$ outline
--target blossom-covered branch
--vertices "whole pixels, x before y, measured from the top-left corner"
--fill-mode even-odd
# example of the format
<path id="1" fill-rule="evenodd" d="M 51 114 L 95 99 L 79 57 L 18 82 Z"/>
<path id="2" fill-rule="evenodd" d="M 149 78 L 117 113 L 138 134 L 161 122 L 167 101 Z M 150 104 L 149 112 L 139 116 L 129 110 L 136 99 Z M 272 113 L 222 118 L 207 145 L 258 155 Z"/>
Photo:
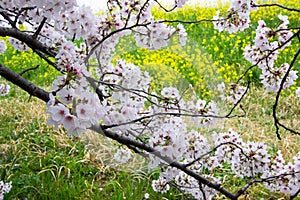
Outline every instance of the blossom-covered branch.
<path id="1" fill-rule="evenodd" d="M 123 163 L 130 159 L 131 150 L 149 158 L 149 168 L 161 168 L 160 177 L 152 182 L 153 191 L 164 193 L 173 185 L 179 187 L 181 191 L 198 199 L 212 199 L 218 191 L 230 199 L 237 199 L 249 189 L 250 185 L 263 182 L 266 188 L 272 191 L 280 191 L 293 197 L 299 193 L 300 154 L 294 156 L 293 161 L 286 164 L 280 151 L 274 156 L 270 153 L 270 149 L 264 142 L 244 141 L 233 129 L 212 133 L 215 140 L 211 141 L 202 134 L 201 128 L 214 126 L 221 118 L 241 117 L 247 114 L 242 104 L 251 84 L 238 84 L 253 67 L 258 66 L 262 71 L 260 78 L 267 91 L 277 93 L 276 100 L 273 106 L 273 115 L 278 136 L 279 126 L 296 133 L 285 125 L 279 122 L 276 112 L 281 91 L 290 87 L 298 78 L 294 66 L 300 52 L 296 53 L 291 63 L 276 64 L 277 56 L 299 36 L 299 27 L 293 27 L 294 34 L 289 27 L 288 16 L 277 15 L 281 22 L 276 28 L 269 28 L 263 19 L 258 22 L 255 39 L 245 48 L 244 57 L 252 64 L 236 83 L 216 85 L 222 103 L 231 106 L 228 114 L 221 114 L 217 103 L 211 100 L 199 99 L 197 95 L 185 97 L 185 93 L 172 86 L 168 86 L 160 89 L 149 87 L 153 80 L 148 72 L 142 70 L 138 66 L 121 59 L 115 60 L 114 56 L 118 42 L 123 36 L 133 35 L 136 42 L 139 47 L 155 50 L 166 47 L 174 36 L 183 47 L 186 43 L 188 34 L 184 26 L 205 22 L 213 23 L 215 29 L 232 33 L 251 28 L 250 12 L 263 6 L 255 5 L 252 0 L 233 1 L 226 13 L 217 12 L 213 19 L 193 21 L 169 20 L 154 20 L 151 9 L 155 5 L 167 12 L 179 9 L 185 4 L 186 0 L 176 0 L 174 5 L 169 11 L 156 0 L 141 0 L 137 1 L 117 0 L 107 0 L 108 10 L 97 16 L 93 15 L 89 7 L 79 7 L 75 0 L 51 1 L 45 2 L 38 1 L 6 0 L 0 4 L 0 13 L 2 17 L 0 25 L 0 36 L 9 37 L 8 41 L 17 51 L 26 51 L 30 49 L 62 73 L 54 80 L 50 93 L 31 83 L 4 65 L 0 64 L 0 76 L 46 103 L 46 112 L 49 116 L 47 123 L 55 128 L 62 126 L 69 135 L 77 136 L 90 129 L 127 147 L 118 150 L 114 158 Z M 224 188 L 221 179 L 214 173 L 225 166 L 229 167 L 235 175 L 242 178 L 246 177 L 250 180 L 236 193 Z M 0 94 L 8 94 L 9 86 L 0 84 Z M 18 23 L 27 24 L 29 31 L 18 29 Z M 2 41 L 0 45 L 0 53 L 6 50 L 6 42 Z M 233 113 L 239 105 L 242 111 L 241 115 Z M 273 5 L 289 11 L 296 11 L 299 9 L 289 9 L 283 6 Z"/>

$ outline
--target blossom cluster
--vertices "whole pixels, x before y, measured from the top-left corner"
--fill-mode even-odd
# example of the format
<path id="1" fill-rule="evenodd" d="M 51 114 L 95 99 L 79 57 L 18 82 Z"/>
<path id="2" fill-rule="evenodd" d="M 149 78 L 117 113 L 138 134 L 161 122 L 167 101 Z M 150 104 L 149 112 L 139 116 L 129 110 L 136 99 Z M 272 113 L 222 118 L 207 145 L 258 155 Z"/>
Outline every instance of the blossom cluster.
<path id="1" fill-rule="evenodd" d="M 118 149 L 118 150 L 114 156 L 114 158 L 117 162 L 122 163 L 127 163 L 128 161 L 131 157 L 131 151 L 128 149 Z"/>
<path id="2" fill-rule="evenodd" d="M 10 86 L 7 84 L 0 84 L 0 96 L 3 96 L 8 94 L 10 90 Z"/>
<path id="3" fill-rule="evenodd" d="M 9 38 L 8 40 L 12 46 L 13 46 L 15 50 L 24 51 L 28 51 L 29 49 L 29 47 L 25 44 L 16 39 L 12 38 Z"/>
<path id="4" fill-rule="evenodd" d="M 161 23 L 157 23 L 155 22 L 148 25 L 150 26 L 145 27 L 141 27 L 137 29 L 137 33 L 135 35 L 136 40 L 137 44 L 141 47 L 147 48 L 152 50 L 159 49 L 168 45 L 168 42 L 171 37 L 171 35 L 175 32 L 175 28 L 166 25 Z M 145 37 L 145 35 L 149 35 L 151 37 Z"/>
<path id="5" fill-rule="evenodd" d="M 283 78 L 286 74 L 289 68 L 289 64 L 288 63 L 284 63 L 278 68 L 276 67 L 268 69 L 269 68 L 264 68 L 262 69 L 262 73 L 260 76 L 261 81 L 266 88 L 267 91 L 273 92 L 277 92 L 279 89 Z M 294 84 L 294 81 L 298 78 L 297 73 L 297 71 L 291 70 L 288 75 L 285 82 L 284 83 L 282 89 L 285 89 L 289 87 Z"/>
<path id="6" fill-rule="evenodd" d="M 0 96 L 3 96 L 8 94 L 10 90 L 10 86 L 7 84 L 2 84 L 1 82 L 0 87 Z M 6 42 L 3 40 L 1 40 L 0 43 L 0 54 L 3 54 L 6 50 L 7 46 L 6 48 Z M 1 79 L 1 75 L 0 77 Z"/>
<path id="7" fill-rule="evenodd" d="M 6 42 L 4 40 L 0 40 L 0 54 L 4 53 L 5 52 L 7 47 L 6 46 Z"/>
<path id="8" fill-rule="evenodd" d="M 4 198 L 4 194 L 5 194 L 9 193 L 12 187 L 12 183 L 11 182 L 7 183 L 6 183 L 2 181 L 0 181 L 0 200 L 3 200 Z"/>
<path id="9" fill-rule="evenodd" d="M 249 27 L 250 19 L 250 12 L 253 8 L 254 9 L 252 0 L 240 0 L 238 1 L 233 1 L 230 7 L 227 12 L 227 16 L 223 17 L 221 16 L 220 11 L 218 11 L 216 16 L 213 17 L 214 28 L 219 31 L 227 30 L 229 33 L 233 33 L 238 31 L 242 31 Z"/>
<path id="10" fill-rule="evenodd" d="M 217 150 L 215 155 L 219 163 L 220 162 L 224 161 L 231 165 L 231 168 L 234 173 L 241 177 L 253 177 L 260 173 L 264 172 L 268 167 L 270 161 L 269 157 L 271 157 L 267 151 L 267 147 L 264 143 L 260 142 L 243 142 L 238 133 L 237 133 L 231 129 L 224 133 L 220 133 L 215 143 L 216 146 L 221 146 Z"/>
<path id="11" fill-rule="evenodd" d="M 295 83 L 293 82 L 298 78 L 297 71 L 290 69 L 289 63 L 285 63 L 278 67 L 276 67 L 275 62 L 280 49 L 282 50 L 291 44 L 290 38 L 293 36 L 292 32 L 288 30 L 288 26 L 289 22 L 288 17 L 280 14 L 279 13 L 278 17 L 282 23 L 274 30 L 270 29 L 263 20 L 259 20 L 257 29 L 256 30 L 256 35 L 254 40 L 254 44 L 251 44 L 245 47 L 244 56 L 247 60 L 253 64 L 258 66 L 262 70 L 262 74 L 260 76 L 261 81 L 266 88 L 267 91 L 272 92 L 277 92 L 279 89 L 284 76 L 286 76 L 286 79 L 283 85 L 282 89 L 286 89 Z"/>
<path id="12" fill-rule="evenodd" d="M 212 102 L 206 102 L 205 100 L 199 99 L 195 102 L 197 103 L 190 102 L 192 101 L 187 102 L 187 107 L 190 111 L 196 115 L 200 115 L 200 118 L 193 118 L 192 121 L 194 121 L 200 129 L 202 127 L 207 127 L 215 124 L 216 120 L 216 116 L 218 115 L 218 108 L 215 102 L 211 101 Z"/>
<path id="13" fill-rule="evenodd" d="M 184 136 L 180 136 L 179 133 L 174 132 L 171 137 L 165 134 L 161 134 L 156 137 L 151 143 L 154 147 L 159 152 L 161 156 L 171 158 L 183 164 L 188 164 L 209 151 L 210 147 L 208 140 L 195 130 L 187 131 L 186 128 L 178 127 L 178 125 L 183 125 L 182 122 L 178 121 L 181 118 L 178 118 L 176 123 L 180 123 L 174 127 L 180 128 Z M 153 157 L 151 153 L 150 155 L 151 159 L 149 165 L 150 168 L 158 166 L 162 166 L 162 172 L 157 180 L 153 180 L 152 184 L 153 190 L 159 192 L 164 193 L 168 191 L 170 187 L 169 182 L 175 183 L 177 185 L 185 192 L 193 196 L 194 198 L 199 199 L 203 198 L 204 195 L 210 200 L 217 192 L 207 186 L 200 184 L 197 180 L 183 172 L 173 167 L 166 165 L 167 163 L 157 157 Z M 194 170 L 197 173 L 202 174 L 204 168 L 204 164 L 203 160 L 198 160 L 200 161 L 194 163 L 190 168 Z M 219 182 L 219 180 L 211 175 L 204 175 L 205 177 L 214 182 Z M 199 186 L 203 188 L 202 193 L 199 189 Z M 169 125 L 169 129 L 173 127 Z M 163 144 L 163 148 L 159 147 Z M 168 130 L 170 134 L 171 131 L 172 130 Z"/>
<path id="14" fill-rule="evenodd" d="M 238 103 L 242 98 L 243 96 L 246 92 L 247 88 L 246 87 L 233 83 L 235 84 L 231 84 L 229 88 L 226 88 L 224 83 L 223 82 L 217 85 L 217 89 L 220 93 L 220 96 L 222 100 L 225 100 L 230 102 L 234 104 Z"/>
<path id="15" fill-rule="evenodd" d="M 72 93 L 73 89 L 70 88 L 69 90 L 63 90 L 61 93 L 62 98 L 65 98 L 64 103 L 58 103 L 58 100 L 52 95 L 50 95 L 50 100 L 47 104 L 47 113 L 51 115 L 47 122 L 49 125 L 53 125 L 56 127 L 62 125 L 67 129 L 69 134 L 75 135 L 77 136 L 81 133 L 85 132 L 88 127 L 89 129 L 92 125 L 97 124 L 100 119 L 103 118 L 103 114 L 101 111 L 101 106 L 98 101 L 98 97 L 90 91 L 84 91 L 84 96 L 78 97 L 75 90 L 72 97 Z M 73 109 L 68 106 L 70 101 L 75 104 Z"/>
<path id="16" fill-rule="evenodd" d="M 271 191 L 279 191 L 283 193 L 293 195 L 299 190 L 300 180 L 300 154 L 299 152 L 297 156 L 295 156 L 293 160 L 295 162 L 290 162 L 286 163 L 281 152 L 282 151 L 278 151 L 276 156 L 272 161 L 270 168 L 263 173 L 262 177 L 268 179 L 268 177 L 277 177 L 275 181 L 274 178 L 269 180 L 264 183 L 265 187 Z"/>
<path id="17" fill-rule="evenodd" d="M 294 157 L 294 163 L 290 162 L 286 165 L 280 151 L 277 152 L 277 156 L 273 158 L 268 152 L 269 150 L 267 145 L 261 142 L 257 142 L 249 141 L 245 142 L 240 138 L 239 134 L 231 129 L 223 133 L 216 133 L 214 145 L 211 145 L 206 138 L 199 133 L 195 131 L 190 132 L 186 138 L 186 144 L 191 146 L 185 148 L 185 153 L 180 161 L 184 164 L 188 164 L 191 169 L 216 183 L 220 183 L 220 180 L 212 176 L 212 174 L 206 174 L 207 170 L 212 171 L 217 168 L 221 168 L 225 163 L 230 165 L 233 173 L 240 177 L 259 177 L 262 173 L 262 178 L 266 180 L 265 183 L 266 188 L 272 191 L 279 191 L 288 194 L 295 194 L 299 188 L 297 187 L 300 182 L 300 154 Z M 154 180 L 152 186 L 154 190 L 159 192 L 164 193 L 170 188 L 166 185 L 170 182 L 174 181 L 178 186 L 182 187 L 184 191 L 190 194 L 195 198 L 200 199 L 205 195 L 210 200 L 216 193 L 216 191 L 199 185 L 199 183 L 194 178 L 175 168 L 166 165 L 162 168 L 162 172 L 157 180 Z M 197 189 L 200 187 L 206 188 L 201 192 Z M 215 149 L 212 151 L 208 151 L 211 149 Z"/>

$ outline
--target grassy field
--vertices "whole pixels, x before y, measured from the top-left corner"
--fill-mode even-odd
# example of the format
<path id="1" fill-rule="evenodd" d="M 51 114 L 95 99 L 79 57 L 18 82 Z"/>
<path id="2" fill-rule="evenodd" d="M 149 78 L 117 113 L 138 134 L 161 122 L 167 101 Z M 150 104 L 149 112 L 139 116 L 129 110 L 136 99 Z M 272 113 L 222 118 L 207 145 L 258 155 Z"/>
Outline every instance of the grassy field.
<path id="1" fill-rule="evenodd" d="M 63 129 L 54 130 L 46 125 L 45 106 L 38 100 L 30 97 L 16 87 L 12 87 L 12 91 L 8 96 L 0 97 L 0 180 L 12 181 L 13 185 L 12 191 L 7 195 L 5 199 L 143 199 L 146 193 L 150 193 L 150 199 L 184 199 L 180 192 L 173 189 L 168 193 L 163 195 L 155 193 L 151 187 L 151 181 L 158 176 L 158 171 L 147 171 L 147 162 L 137 155 L 127 164 L 120 165 L 114 162 L 112 149 L 116 149 L 116 143 L 91 132 L 84 134 L 79 138 L 69 138 Z M 183 89 L 189 84 L 194 85 L 202 98 L 212 98 L 214 86 L 221 81 L 228 82 L 237 80 L 240 74 L 249 65 L 241 56 L 244 47 L 253 39 L 254 33 L 250 31 L 245 33 L 234 35 L 219 33 L 212 29 L 212 25 L 206 24 L 198 24 L 186 29 L 191 37 L 186 47 L 179 47 L 175 40 L 170 47 L 158 51 L 150 52 L 144 49 L 138 49 L 130 37 L 126 38 L 119 43 L 117 58 L 122 58 L 141 66 L 161 81 L 154 82 L 153 87 L 162 87 L 170 84 L 174 84 Z M 289 161 L 299 150 L 300 137 L 284 131 L 281 132 L 283 140 L 279 141 L 276 137 L 272 116 L 272 105 L 275 98 L 274 94 L 269 94 L 259 87 L 258 69 L 254 69 L 246 77 L 254 82 L 248 95 L 242 103 L 247 112 L 247 116 L 243 118 L 236 118 L 232 120 L 220 120 L 215 127 L 203 129 L 201 133 L 209 137 L 214 131 L 226 131 L 230 126 L 240 133 L 245 140 L 263 141 L 270 145 L 272 153 L 280 149 Z M 0 56 L 0 62 L 19 72 L 25 69 L 39 65 L 38 70 L 25 73 L 26 78 L 43 87 L 48 87 L 52 82 L 56 72 L 37 57 L 32 57 L 32 52 L 26 53 L 17 52 L 10 49 L 4 56 Z M 282 122 L 295 129 L 300 128 L 300 120 L 299 99 L 294 98 L 294 85 L 291 90 L 284 93 L 287 99 L 280 102 L 279 112 Z M 183 20 L 191 20 L 209 18 L 216 13 L 214 8 L 199 8 L 187 7 L 181 12 L 163 16 L 172 19 L 177 17 Z M 271 193 L 263 189 L 262 184 L 253 187 L 244 199 L 287 199 L 281 194 Z M 221 176 L 226 188 L 236 191 L 245 181 L 233 175 L 229 169 L 224 168 L 217 172 Z M 279 11 L 266 10 L 253 13 L 254 26 L 260 16 L 272 16 Z M 291 46 L 279 60 L 288 62 L 291 54 L 300 47 L 298 42 Z M 290 14 L 290 20 L 292 25 L 299 23 L 299 14 Z M 296 7 L 297 1 L 280 1 L 287 6 Z M 272 19 L 266 23 L 271 24 L 279 23 L 276 19 Z M 161 18 L 161 12 L 155 11 L 157 18 Z M 296 69 L 300 70 L 300 64 L 297 60 Z M 221 195 L 215 199 L 225 199 Z M 226 114 L 225 106 L 222 111 Z"/>

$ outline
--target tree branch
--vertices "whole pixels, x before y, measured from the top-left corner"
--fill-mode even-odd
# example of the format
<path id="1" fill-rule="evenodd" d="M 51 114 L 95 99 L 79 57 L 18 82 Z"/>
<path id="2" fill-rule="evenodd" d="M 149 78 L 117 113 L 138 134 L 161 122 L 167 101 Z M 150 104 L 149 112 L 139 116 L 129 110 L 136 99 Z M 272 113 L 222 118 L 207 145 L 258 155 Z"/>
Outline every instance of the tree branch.
<path id="1" fill-rule="evenodd" d="M 47 19 L 45 16 L 42 20 L 42 21 L 36 31 L 33 35 L 34 36 L 32 37 L 36 39 L 41 31 Z"/>
<path id="2" fill-rule="evenodd" d="M 175 5 L 170 9 L 166 9 L 158 0 L 154 0 L 159 6 L 161 8 L 166 12 L 170 12 L 176 9 L 177 7 L 177 5 Z"/>
<path id="3" fill-rule="evenodd" d="M 31 48 L 34 49 L 36 49 L 50 56 L 55 57 L 56 53 L 56 52 L 50 49 L 50 48 L 43 44 L 35 38 L 34 37 L 23 32 L 16 28 L 14 28 L 0 27 L 0 36 L 7 37 L 5 36 L 9 36 L 17 39 L 23 42 Z"/>
<path id="4" fill-rule="evenodd" d="M 278 7 L 289 11 L 300 12 L 300 10 L 296 8 L 290 8 L 276 3 L 273 3 L 269 4 L 257 4 L 259 5 L 254 4 L 253 7 Z"/>
<path id="5" fill-rule="evenodd" d="M 7 20 L 12 27 L 16 28 L 16 23 L 12 20 L 10 18 L 7 14 L 6 12 L 2 11 L 1 10 L 0 15 L 6 20 Z"/>
<path id="6" fill-rule="evenodd" d="M 6 79 L 7 80 L 18 86 L 22 89 L 28 93 L 32 96 L 34 96 L 44 101 L 44 102 L 48 102 L 49 100 L 49 93 L 42 89 L 36 86 L 30 82 L 28 81 L 20 75 L 9 69 L 0 63 L 0 75 Z"/>
<path id="7" fill-rule="evenodd" d="M 37 67 L 33 67 L 26 69 L 19 73 L 19 75 L 23 76 L 23 74 L 29 71 L 38 69 L 40 65 L 35 66 Z"/>
<path id="8" fill-rule="evenodd" d="M 278 105 L 281 92 L 283 89 L 284 84 L 286 81 L 290 71 L 292 68 L 298 57 L 300 53 L 300 47 L 294 56 L 294 57 L 287 71 L 281 81 L 279 89 L 276 95 L 276 98 L 273 107 L 273 114 L 274 124 L 276 128 L 276 134 L 278 139 L 281 139 L 279 132 L 279 128 L 281 127 L 295 134 L 296 134 L 300 135 L 300 133 L 285 126 L 286 125 L 281 124 L 277 116 L 277 112 L 276 112 Z M 299 32 L 298 33 L 299 35 Z"/>

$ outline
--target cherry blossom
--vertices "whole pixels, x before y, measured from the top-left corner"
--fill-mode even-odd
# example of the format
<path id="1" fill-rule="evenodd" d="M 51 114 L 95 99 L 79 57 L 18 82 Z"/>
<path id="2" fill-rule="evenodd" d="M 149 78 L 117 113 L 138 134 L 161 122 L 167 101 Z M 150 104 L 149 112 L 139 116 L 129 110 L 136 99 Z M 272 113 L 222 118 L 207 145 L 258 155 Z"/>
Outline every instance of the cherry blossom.
<path id="1" fill-rule="evenodd" d="M 261 81 L 266 88 L 267 91 L 276 92 L 279 90 L 282 79 L 287 72 L 289 68 L 289 64 L 285 63 L 278 67 L 274 67 L 274 63 L 277 58 L 278 48 L 283 49 L 291 44 L 291 42 L 286 42 L 291 38 L 292 34 L 291 32 L 287 30 L 289 22 L 287 16 L 283 16 L 279 13 L 279 19 L 281 20 L 281 24 L 277 28 L 276 30 L 271 30 L 273 29 L 267 27 L 266 23 L 262 20 L 259 20 L 257 29 L 256 30 L 256 35 L 254 41 L 254 45 L 252 44 L 246 46 L 244 53 L 245 58 L 253 64 L 257 64 L 262 70 L 262 74 L 260 76 Z M 298 77 L 296 72 L 298 71 L 290 70 L 282 89 L 286 89 L 287 87 L 291 86 Z M 276 40 L 271 42 L 269 38 L 278 38 L 277 42 Z"/>
<path id="2" fill-rule="evenodd" d="M 237 145 L 239 147 L 243 146 L 244 144 L 238 133 L 231 129 L 230 128 L 227 132 L 221 133 L 216 134 L 215 146 L 219 146 L 221 147 L 217 148 L 215 155 L 219 162 L 223 161 L 224 162 L 233 163 L 234 156 L 234 151 L 236 148 L 236 146 L 234 146 L 230 145 L 231 144 Z M 228 145 L 225 144 L 230 144 Z"/>
<path id="3" fill-rule="evenodd" d="M 203 155 L 204 154 L 210 150 L 210 144 L 209 144 L 207 139 L 195 130 L 193 130 L 189 132 L 188 133 L 186 136 L 187 146 L 185 154 L 185 162 L 189 163 L 196 159 L 199 155 Z"/>
<path id="4" fill-rule="evenodd" d="M 8 40 L 12 46 L 13 46 L 15 50 L 24 51 L 28 51 L 29 49 L 29 47 L 25 44 L 16 39 L 12 38 L 9 38 Z"/>
<path id="5" fill-rule="evenodd" d="M 261 75 L 260 76 L 261 81 L 266 88 L 267 91 L 272 92 L 276 92 L 279 90 L 282 79 L 286 74 L 288 70 L 289 66 L 289 64 L 285 63 L 279 68 L 264 68 Z M 291 70 L 288 75 L 286 80 L 282 88 L 283 89 L 285 89 L 289 87 L 294 84 L 294 81 L 299 77 L 295 74 L 297 74 L 297 71 Z"/>
<path id="6" fill-rule="evenodd" d="M 216 16 L 213 17 L 214 28 L 219 31 L 227 30 L 229 33 L 233 33 L 238 31 L 242 31 L 249 27 L 250 19 L 250 12 L 251 8 L 250 3 L 253 1 L 247 0 L 240 0 L 238 1 L 233 1 L 230 7 L 227 12 L 227 16 L 223 18 L 218 10 Z"/>
<path id="7" fill-rule="evenodd" d="M 150 196 L 149 193 L 145 193 L 144 196 L 145 199 L 149 199 Z"/>
<path id="8" fill-rule="evenodd" d="M 4 199 L 4 194 L 5 194 L 9 193 L 12 187 L 12 183 L 10 182 L 6 183 L 2 181 L 0 181 L 0 200 Z"/>
<path id="9" fill-rule="evenodd" d="M 154 191 L 162 193 L 166 193 L 170 188 L 170 187 L 167 182 L 165 178 L 161 178 L 161 176 L 159 179 L 155 180 L 152 181 L 152 187 Z"/>
<path id="10" fill-rule="evenodd" d="M 176 184 L 182 187 L 184 191 L 189 193 L 190 194 L 196 199 L 212 199 L 215 195 L 217 192 L 214 190 L 198 183 L 195 179 L 182 172 L 181 172 L 176 176 L 175 180 Z M 220 181 L 216 178 L 212 176 L 207 176 L 207 178 L 213 180 L 214 182 L 218 182 Z M 194 188 L 198 188 L 200 187 L 203 189 L 201 190 L 197 190 Z"/>
<path id="11" fill-rule="evenodd" d="M 188 101 L 187 103 L 187 107 L 190 111 L 190 112 L 196 114 L 194 115 L 199 115 L 203 117 L 197 118 L 193 118 L 192 121 L 194 121 L 200 129 L 202 127 L 207 127 L 215 124 L 217 120 L 214 116 L 217 116 L 218 114 L 218 108 L 214 101 L 208 102 L 204 101 L 206 100 L 198 99 L 195 103 L 191 101 Z"/>
<path id="12" fill-rule="evenodd" d="M 74 95 L 75 97 L 75 92 L 73 88 L 69 88 L 65 87 L 61 89 L 57 92 L 57 94 L 60 98 L 61 101 L 66 104 L 71 104 L 73 101 Z"/>
<path id="13" fill-rule="evenodd" d="M 150 25 L 146 27 L 141 27 L 136 29 L 135 36 L 136 41 L 139 46 L 153 50 L 159 49 L 168 45 L 168 42 L 171 37 L 171 35 L 175 32 L 175 28 L 166 25 L 161 23 L 159 23 L 152 21 Z"/>
<path id="14" fill-rule="evenodd" d="M 217 85 L 217 88 L 220 94 L 220 98 L 223 100 L 226 100 L 234 104 L 236 104 L 242 97 L 245 93 L 247 89 L 245 86 L 242 86 L 234 83 L 230 85 L 230 88 L 225 88 L 225 84 L 223 83 Z"/>
<path id="15" fill-rule="evenodd" d="M 172 99 L 176 99 L 180 97 L 180 95 L 178 89 L 173 87 L 166 87 L 168 88 L 164 88 L 161 92 L 162 96 L 166 98 Z"/>
<path id="16" fill-rule="evenodd" d="M 130 158 L 131 158 L 131 153 L 129 149 L 118 149 L 118 150 L 114 156 L 114 158 L 117 162 L 122 163 L 127 163 Z"/>
<path id="17" fill-rule="evenodd" d="M 0 84 L 0 96 L 3 96 L 8 94 L 10 90 L 10 86 L 7 84 Z"/>
<path id="18" fill-rule="evenodd" d="M 178 24 L 177 26 L 178 34 L 179 32 L 179 37 L 180 45 L 183 46 L 186 44 L 187 37 L 187 33 L 183 25 L 182 24 Z"/>
<path id="19" fill-rule="evenodd" d="M 300 98 L 300 89 L 299 87 L 296 91 L 296 95 Z"/>
<path id="20" fill-rule="evenodd" d="M 6 50 L 7 46 L 6 48 L 6 42 L 3 40 L 1 40 L 0 43 L 0 54 L 3 54 Z"/>
<path id="21" fill-rule="evenodd" d="M 267 151 L 267 147 L 264 143 L 247 142 L 242 146 L 242 150 L 238 148 L 234 150 L 233 154 L 232 167 L 233 172 L 242 177 L 251 177 L 255 176 L 259 173 L 263 173 L 264 171 L 268 169 L 268 165 L 270 161 L 269 157 L 270 157 Z"/>
<path id="22" fill-rule="evenodd" d="M 176 4 L 178 8 L 182 8 L 183 6 L 188 0 L 177 0 L 176 3 Z"/>
<path id="23" fill-rule="evenodd" d="M 288 30 L 288 25 L 289 23 L 288 16 L 284 16 L 280 14 L 279 13 L 278 17 L 281 21 L 281 23 L 278 27 L 276 31 L 277 32 L 277 36 L 280 43 L 280 44 L 287 43 L 281 48 L 283 49 L 291 44 L 291 42 L 286 43 L 286 41 L 290 39 L 292 36 L 293 35 L 291 31 Z"/>
<path id="24" fill-rule="evenodd" d="M 265 187 L 270 190 L 273 191 L 279 191 L 286 194 L 290 194 L 292 195 L 296 193 L 299 189 L 299 185 L 300 181 L 299 176 L 299 153 L 298 155 L 294 157 L 294 163 L 291 162 L 287 163 L 286 162 L 283 158 L 281 151 L 278 151 L 276 156 L 271 163 L 270 168 L 270 169 L 265 171 L 262 176 L 263 177 L 271 177 L 278 176 L 280 177 L 269 182 L 265 182 Z M 279 176 L 283 174 L 289 174 L 285 176 Z"/>
<path id="25" fill-rule="evenodd" d="M 266 67 L 267 66 L 273 67 L 275 61 L 277 58 L 278 51 L 270 51 L 272 52 L 266 51 L 261 51 L 260 48 L 252 44 L 246 46 L 244 52 L 244 58 L 253 64 L 258 65 L 261 69 Z M 276 42 L 270 43 L 271 47 L 269 47 L 273 50 L 277 48 L 278 48 L 278 42 L 274 41 Z"/>
<path id="26" fill-rule="evenodd" d="M 153 137 L 149 139 L 149 143 L 151 147 L 152 147 L 157 151 L 163 156 L 167 156 L 171 158 L 173 159 L 171 160 L 180 160 L 182 157 L 185 151 L 186 147 L 186 142 L 183 134 L 182 133 L 186 132 L 186 125 L 182 119 L 178 117 L 167 119 L 166 120 L 162 126 L 155 129 L 154 128 L 154 133 Z"/>

